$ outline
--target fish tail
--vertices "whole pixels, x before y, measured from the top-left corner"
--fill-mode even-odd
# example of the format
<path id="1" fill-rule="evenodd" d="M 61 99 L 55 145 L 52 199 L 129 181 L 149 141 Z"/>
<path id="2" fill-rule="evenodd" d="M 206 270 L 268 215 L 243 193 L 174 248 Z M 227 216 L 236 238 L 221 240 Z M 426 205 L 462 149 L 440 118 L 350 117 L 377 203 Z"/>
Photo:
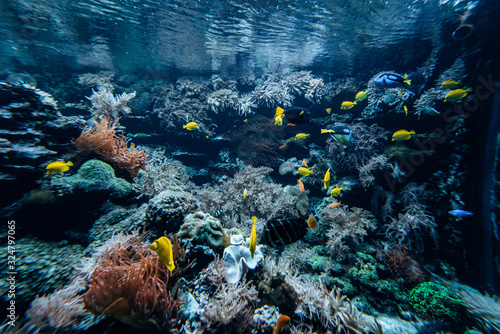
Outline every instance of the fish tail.
<path id="1" fill-rule="evenodd" d="M 352 102 L 353 105 L 356 105 L 357 103 L 356 99 L 355 101 Z"/>
<path id="2" fill-rule="evenodd" d="M 472 86 L 471 88 L 470 86 L 469 89 L 468 87 L 466 91 L 468 92 L 472 92 L 473 90 Z"/>
<path id="3" fill-rule="evenodd" d="M 410 86 L 411 86 L 411 79 L 407 80 L 404 80 L 404 83 Z"/>
<path id="4" fill-rule="evenodd" d="M 73 163 L 70 161 L 68 161 L 67 164 L 69 166 L 73 166 Z"/>
<path id="5" fill-rule="evenodd" d="M 187 125 L 183 125 L 183 129 L 186 129 L 187 127 Z"/>

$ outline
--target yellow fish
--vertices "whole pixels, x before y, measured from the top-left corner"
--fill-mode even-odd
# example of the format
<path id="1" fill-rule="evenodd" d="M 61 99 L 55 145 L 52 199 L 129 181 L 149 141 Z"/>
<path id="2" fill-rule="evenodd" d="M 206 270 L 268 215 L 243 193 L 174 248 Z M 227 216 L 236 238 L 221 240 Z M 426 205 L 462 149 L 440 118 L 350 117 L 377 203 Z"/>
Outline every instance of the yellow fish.
<path id="1" fill-rule="evenodd" d="M 343 110 L 347 110 L 352 108 L 353 106 L 357 104 L 357 102 L 355 101 L 352 102 L 348 101 L 344 101 L 343 103 L 342 101 L 341 108 Z"/>
<path id="2" fill-rule="evenodd" d="M 462 85 L 462 81 L 457 81 L 452 79 L 448 79 L 441 83 L 442 88 L 449 89 L 455 89 Z"/>
<path id="3" fill-rule="evenodd" d="M 472 87 L 467 88 L 469 89 L 456 89 L 448 93 L 445 97 L 444 102 L 456 102 L 467 96 L 468 93 L 473 91 Z"/>
<path id="4" fill-rule="evenodd" d="M 247 190 L 248 189 L 244 188 L 243 194 L 243 198 L 244 200 L 247 196 Z"/>
<path id="5" fill-rule="evenodd" d="M 327 108 L 326 111 L 328 114 L 331 114 L 332 108 Z"/>
<path id="6" fill-rule="evenodd" d="M 330 182 L 330 169 L 329 167 L 325 174 L 324 179 L 324 186 L 325 190 L 327 190 Z"/>
<path id="7" fill-rule="evenodd" d="M 282 115 L 277 115 L 274 117 L 275 123 L 275 125 L 280 126 L 284 125 L 283 124 L 283 123 L 282 119 L 284 118 L 284 114 L 280 114 Z"/>
<path id="8" fill-rule="evenodd" d="M 300 167 L 297 171 L 296 173 L 301 175 L 304 176 L 308 176 L 309 174 L 313 174 L 313 171 L 308 169 L 309 168 L 304 167 Z"/>
<path id="9" fill-rule="evenodd" d="M 284 116 L 284 109 L 278 106 L 276 109 L 275 117 L 282 115 Z"/>
<path id="10" fill-rule="evenodd" d="M 407 109 L 406 105 L 404 105 L 403 108 L 405 112 L 405 116 L 409 115 L 408 114 L 408 107 Z"/>
<path id="11" fill-rule="evenodd" d="M 249 248 L 251 255 L 252 259 L 254 256 L 254 255 L 256 248 L 257 243 L 256 226 L 257 217 L 256 216 L 252 216 L 253 224 L 250 237 Z"/>
<path id="12" fill-rule="evenodd" d="M 64 172 L 68 171 L 70 166 L 73 166 L 73 163 L 70 161 L 66 162 L 62 161 L 51 162 L 46 168 L 47 172 L 47 175 L 52 173 L 53 174 L 61 173 L 64 174 Z"/>
<path id="13" fill-rule="evenodd" d="M 331 193 L 331 197 L 338 197 L 341 193 L 344 189 L 345 190 L 344 188 L 340 188 L 336 187 L 337 188 L 332 189 Z"/>
<path id="14" fill-rule="evenodd" d="M 306 139 L 311 135 L 309 134 L 304 133 L 300 133 L 295 136 L 295 140 L 300 140 L 298 141 Z"/>
<path id="15" fill-rule="evenodd" d="M 414 130 L 408 131 L 403 129 L 398 131 L 397 131 L 393 134 L 392 139 L 392 141 L 402 141 L 411 139 L 412 135 L 414 135 L 416 134 Z"/>
<path id="16" fill-rule="evenodd" d="M 186 129 L 190 131 L 197 129 L 199 129 L 199 127 L 197 123 L 195 122 L 190 122 L 185 125 L 183 125 L 183 129 Z"/>
<path id="17" fill-rule="evenodd" d="M 330 133 L 334 134 L 335 132 L 334 130 L 328 129 L 321 129 L 321 134 L 326 134 Z"/>
<path id="18" fill-rule="evenodd" d="M 355 99 L 355 101 L 360 102 L 358 101 L 362 101 L 366 99 L 368 94 L 368 90 L 363 90 L 365 91 L 360 91 L 356 94 Z"/>
<path id="19" fill-rule="evenodd" d="M 157 253 L 160 259 L 165 265 L 171 274 L 175 267 L 173 256 L 172 247 L 170 240 L 166 237 L 164 236 L 154 241 L 152 245 Z"/>

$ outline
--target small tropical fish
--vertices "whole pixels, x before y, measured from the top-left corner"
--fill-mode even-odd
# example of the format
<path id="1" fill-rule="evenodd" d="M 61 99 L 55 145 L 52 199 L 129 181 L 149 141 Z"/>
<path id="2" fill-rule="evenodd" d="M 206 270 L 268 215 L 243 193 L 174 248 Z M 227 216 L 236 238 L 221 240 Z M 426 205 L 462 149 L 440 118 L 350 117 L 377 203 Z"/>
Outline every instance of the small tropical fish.
<path id="1" fill-rule="evenodd" d="M 327 108 L 326 111 L 328 114 L 331 114 L 332 108 Z"/>
<path id="2" fill-rule="evenodd" d="M 423 111 L 427 114 L 438 114 L 439 116 L 440 112 L 435 109 L 434 108 L 427 105 L 423 105 L 422 108 Z"/>
<path id="3" fill-rule="evenodd" d="M 307 168 L 308 167 L 307 162 L 304 158 L 302 161 L 302 166 L 306 167 Z"/>
<path id="4" fill-rule="evenodd" d="M 341 204 L 341 202 L 333 202 L 335 203 L 331 203 L 328 207 L 332 209 L 340 206 Z"/>
<path id="5" fill-rule="evenodd" d="M 295 140 L 302 140 L 306 139 L 311 135 L 309 134 L 303 133 L 299 133 L 295 136 Z"/>
<path id="6" fill-rule="evenodd" d="M 358 101 L 362 101 L 366 99 L 368 95 L 368 90 L 363 90 L 365 91 L 360 91 L 356 94 L 355 99 L 355 101 L 360 102 Z"/>
<path id="7" fill-rule="evenodd" d="M 314 217 L 310 216 L 307 220 L 300 218 L 272 219 L 267 222 L 262 232 L 260 242 L 275 247 L 283 246 L 299 240 L 307 233 L 308 228 L 313 228 L 317 227 L 317 223 Z"/>
<path id="8" fill-rule="evenodd" d="M 329 167 L 325 174 L 324 179 L 324 189 L 327 190 L 329 186 L 330 180 L 330 169 Z"/>
<path id="9" fill-rule="evenodd" d="M 353 106 L 357 104 L 357 102 L 355 101 L 352 102 L 348 101 L 344 101 L 343 103 L 342 101 L 341 108 L 343 110 L 347 110 L 352 108 Z"/>
<path id="10" fill-rule="evenodd" d="M 280 126 L 284 125 L 283 124 L 283 123 L 282 119 L 284 118 L 284 114 L 280 114 L 282 115 L 277 115 L 274 117 L 275 123 L 275 125 Z"/>
<path id="11" fill-rule="evenodd" d="M 352 131 L 348 126 L 342 125 L 336 125 L 332 127 L 330 128 L 332 129 L 321 129 L 321 134 L 331 134 L 335 141 L 336 141 L 344 145 L 344 146 L 348 146 L 353 142 L 353 138 Z"/>
<path id="12" fill-rule="evenodd" d="M 409 115 L 408 114 L 408 107 L 407 109 L 406 105 L 404 105 L 403 108 L 405 112 L 405 116 Z"/>
<path id="13" fill-rule="evenodd" d="M 197 129 L 199 129 L 199 127 L 197 123 L 195 122 L 190 122 L 185 125 L 183 125 L 183 129 L 186 129 L 190 131 Z"/>
<path id="14" fill-rule="evenodd" d="M 247 188 L 244 188 L 243 194 L 243 198 L 244 200 L 247 196 Z"/>
<path id="15" fill-rule="evenodd" d="M 296 181 L 298 181 L 300 191 L 303 193 L 305 192 L 305 187 L 303 183 L 300 178 Z"/>
<path id="16" fill-rule="evenodd" d="M 313 174 L 313 171 L 308 169 L 309 168 L 304 167 L 300 167 L 297 171 L 296 173 L 301 175 L 304 176 L 308 176 L 309 174 Z"/>
<path id="17" fill-rule="evenodd" d="M 293 127 L 296 126 L 296 125 L 292 123 L 288 123 L 287 126 Z"/>
<path id="18" fill-rule="evenodd" d="M 392 141 L 403 141 L 411 139 L 412 135 L 414 135 L 416 134 L 414 130 L 408 131 L 403 129 L 398 131 L 397 131 L 393 134 L 392 139 Z"/>
<path id="19" fill-rule="evenodd" d="M 346 189 L 342 188 L 339 188 L 337 187 L 333 189 L 332 189 L 331 193 L 331 197 L 336 197 L 340 196 L 341 192 Z"/>
<path id="20" fill-rule="evenodd" d="M 444 102 L 456 102 L 467 96 L 468 93 L 473 91 L 472 87 L 467 88 L 469 89 L 456 89 L 448 93 L 445 97 Z"/>
<path id="21" fill-rule="evenodd" d="M 278 148 L 281 150 L 285 149 L 287 146 L 286 144 L 282 145 Z"/>
<path id="22" fill-rule="evenodd" d="M 253 223 L 251 232 L 250 237 L 249 248 L 251 255 L 252 259 L 254 256 L 254 255 L 256 248 L 257 243 L 256 226 L 257 217 L 256 216 L 252 216 Z"/>
<path id="23" fill-rule="evenodd" d="M 273 334 L 277 334 L 289 325 L 290 321 L 290 318 L 286 315 L 281 315 L 278 319 L 276 324 L 273 330 Z"/>
<path id="24" fill-rule="evenodd" d="M 456 210 L 452 210 L 448 212 L 450 214 L 456 217 L 460 217 L 473 216 L 474 214 L 472 212 L 458 209 Z"/>
<path id="25" fill-rule="evenodd" d="M 246 123 L 248 122 L 248 119 L 244 119 L 243 122 Z"/>
<path id="26" fill-rule="evenodd" d="M 457 81 L 452 79 L 448 79 L 441 83 L 442 88 L 449 89 L 455 89 L 462 85 L 462 81 Z"/>
<path id="27" fill-rule="evenodd" d="M 130 148 L 132 149 L 136 147 L 135 143 L 131 143 Z"/>
<path id="28" fill-rule="evenodd" d="M 389 73 L 385 72 L 387 73 L 382 73 L 373 79 L 375 84 L 382 87 L 389 88 L 401 87 L 407 85 L 411 85 L 411 80 L 406 80 L 407 76 L 404 77 L 398 74 L 394 73 Z"/>
<path id="29" fill-rule="evenodd" d="M 172 246 L 170 241 L 167 237 L 163 236 L 155 241 L 152 244 L 160 259 L 165 265 L 171 274 L 172 274 L 172 272 L 175 268 L 175 266 L 173 258 Z"/>
<path id="30" fill-rule="evenodd" d="M 66 162 L 62 161 L 57 161 L 49 164 L 46 168 L 47 171 L 47 175 L 51 174 L 55 174 L 59 173 L 64 174 L 64 172 L 68 171 L 71 165 L 72 167 L 73 165 L 74 164 L 70 161 Z"/>

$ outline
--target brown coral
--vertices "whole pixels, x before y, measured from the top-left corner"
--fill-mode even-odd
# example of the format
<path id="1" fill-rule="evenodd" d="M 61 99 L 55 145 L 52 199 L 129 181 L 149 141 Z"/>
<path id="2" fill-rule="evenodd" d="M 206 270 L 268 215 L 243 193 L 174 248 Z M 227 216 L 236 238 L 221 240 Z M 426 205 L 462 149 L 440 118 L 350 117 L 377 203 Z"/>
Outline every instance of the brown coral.
<path id="1" fill-rule="evenodd" d="M 118 121 L 110 122 L 106 117 L 101 122 L 94 127 L 86 128 L 74 142 L 75 145 L 78 150 L 93 151 L 102 157 L 105 161 L 114 163 L 120 168 L 129 171 L 132 177 L 135 177 L 140 169 L 145 169 L 146 157 L 145 153 L 141 150 L 133 148 L 134 149 L 127 148 L 127 143 L 125 137 L 116 134 L 116 126 Z"/>
<path id="2" fill-rule="evenodd" d="M 124 247 L 119 243 L 105 256 L 100 264 L 95 269 L 91 277 L 89 290 L 84 294 L 84 304 L 89 311 L 96 315 L 109 314 L 120 321 L 137 328 L 164 328 L 168 326 L 168 321 L 174 318 L 181 301 L 172 297 L 168 288 L 170 274 L 166 267 L 159 259 L 152 246 L 141 243 L 142 238 L 137 236 L 135 241 L 130 247 Z M 178 244 L 174 239 L 173 246 L 174 260 L 182 252 Z M 173 275 L 178 275 L 178 265 Z"/>

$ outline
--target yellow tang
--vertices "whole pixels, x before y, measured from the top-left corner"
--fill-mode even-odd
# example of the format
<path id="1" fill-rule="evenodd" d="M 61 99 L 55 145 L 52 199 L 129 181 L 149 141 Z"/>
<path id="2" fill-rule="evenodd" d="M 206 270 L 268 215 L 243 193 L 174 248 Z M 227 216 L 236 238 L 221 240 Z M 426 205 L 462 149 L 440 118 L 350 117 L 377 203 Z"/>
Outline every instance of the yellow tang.
<path id="1" fill-rule="evenodd" d="M 345 190 L 344 188 L 340 188 L 336 187 L 337 188 L 332 189 L 331 193 L 331 197 L 338 197 L 341 193 L 341 191 Z"/>
<path id="2" fill-rule="evenodd" d="M 324 186 L 325 190 L 327 190 L 330 182 L 330 169 L 329 167 L 325 174 L 324 179 Z"/>
<path id="3" fill-rule="evenodd" d="M 73 163 L 70 161 L 66 162 L 62 161 L 51 162 L 46 168 L 47 172 L 47 175 L 52 173 L 53 174 L 61 173 L 64 174 L 64 172 L 68 171 L 70 166 L 73 166 Z"/>
<path id="4" fill-rule="evenodd" d="M 248 189 L 244 188 L 243 194 L 243 198 L 244 200 L 247 196 L 247 190 Z"/>
<path id="5" fill-rule="evenodd" d="M 343 103 L 342 101 L 341 108 L 343 110 L 347 110 L 352 108 L 353 106 L 357 104 L 357 102 L 355 101 L 352 102 L 348 101 L 344 101 Z"/>
<path id="6" fill-rule="evenodd" d="M 473 91 L 472 87 L 467 88 L 469 89 L 456 89 L 448 93 L 445 97 L 444 102 L 456 102 L 467 96 L 468 93 Z"/>
<path id="7" fill-rule="evenodd" d="M 175 267 L 173 256 L 172 247 L 170 240 L 166 237 L 165 236 L 160 238 L 153 242 L 153 244 L 152 244 L 160 259 L 165 265 L 171 274 Z"/>
<path id="8" fill-rule="evenodd" d="M 441 83 L 442 88 L 449 89 L 455 89 L 462 85 L 462 81 L 457 81 L 452 79 L 448 79 Z"/>
<path id="9" fill-rule="evenodd" d="M 366 99 L 368 94 L 368 90 L 363 90 L 365 91 L 360 91 L 356 94 L 355 99 L 355 101 L 360 102 L 358 101 L 362 101 Z"/>
<path id="10" fill-rule="evenodd" d="M 416 134 L 414 130 L 408 131 L 403 129 L 398 131 L 397 131 L 393 134 L 392 139 L 392 141 L 402 141 L 411 139 L 412 135 L 414 135 Z"/>
<path id="11" fill-rule="evenodd" d="M 295 140 L 302 140 L 307 138 L 311 135 L 309 134 L 304 133 L 300 133 L 295 136 Z"/>
<path id="12" fill-rule="evenodd" d="M 183 125 L 183 129 L 186 129 L 190 131 L 197 129 L 199 129 L 199 127 L 197 123 L 195 122 L 190 122 L 185 125 Z"/>
<path id="13" fill-rule="evenodd" d="M 252 259 L 254 256 L 254 255 L 256 248 L 257 241 L 256 228 L 256 224 L 257 218 L 256 216 L 252 216 L 253 224 L 250 237 L 249 248 L 251 255 Z"/>
<path id="14" fill-rule="evenodd" d="M 313 171 L 308 169 L 309 168 L 304 167 L 300 167 L 297 171 L 296 173 L 301 175 L 304 176 L 308 176 L 309 174 L 313 174 Z"/>
<path id="15" fill-rule="evenodd" d="M 331 114 L 332 108 L 327 108 L 326 111 L 328 114 Z"/>

